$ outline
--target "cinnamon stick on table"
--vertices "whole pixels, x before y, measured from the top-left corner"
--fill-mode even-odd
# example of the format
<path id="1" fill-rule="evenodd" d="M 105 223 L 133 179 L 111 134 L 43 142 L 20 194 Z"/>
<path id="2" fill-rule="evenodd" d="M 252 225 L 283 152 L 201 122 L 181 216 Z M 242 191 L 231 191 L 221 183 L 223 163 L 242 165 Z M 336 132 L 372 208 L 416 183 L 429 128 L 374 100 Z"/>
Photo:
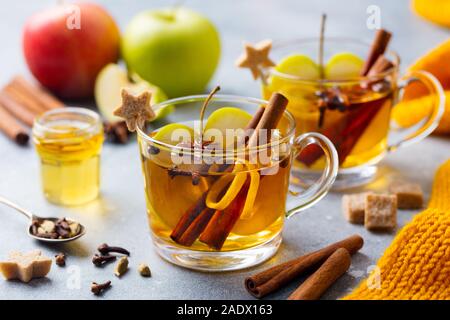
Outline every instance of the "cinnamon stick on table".
<path id="1" fill-rule="evenodd" d="M 288 298 L 288 300 L 318 300 L 328 288 L 348 270 L 351 264 L 351 257 L 349 251 L 343 248 L 339 248 L 324 262 L 322 266 L 295 290 Z"/>
<path id="2" fill-rule="evenodd" d="M 4 91 L 14 100 L 18 103 L 24 106 L 33 113 L 37 115 L 38 115 L 48 110 L 43 106 L 26 92 L 21 88 L 16 86 L 11 83 L 9 83 L 4 87 Z"/>
<path id="3" fill-rule="evenodd" d="M 41 105 L 45 110 L 49 110 L 64 107 L 64 103 L 48 92 L 44 89 L 27 81 L 24 77 L 20 76 L 15 76 L 11 82 L 11 85 L 25 93 L 31 98 Z"/>
<path id="4" fill-rule="evenodd" d="M 28 126 L 32 126 L 36 115 L 29 110 L 24 106 L 16 101 L 12 99 L 13 98 L 2 89 L 0 92 L 0 103 L 9 113 L 22 122 Z"/>
<path id="5" fill-rule="evenodd" d="M 127 128 L 126 123 L 125 121 L 117 121 L 119 122 L 108 123 L 104 123 L 104 130 L 107 137 L 109 141 L 114 142 L 112 143 L 125 144 L 129 139 L 130 133 Z"/>
<path id="6" fill-rule="evenodd" d="M 341 241 L 337 242 L 317 251 L 305 255 L 274 267 L 252 276 L 245 279 L 245 286 L 249 293 L 258 298 L 261 298 L 279 289 L 294 279 L 302 275 L 315 269 L 329 257 L 339 248 L 344 248 L 351 254 L 353 254 L 363 247 L 364 242 L 362 237 L 358 235 L 354 235 Z"/>
<path id="7" fill-rule="evenodd" d="M 7 111 L 0 105 L 0 131 L 4 132 L 6 136 L 7 136 L 18 144 L 22 146 L 27 145 L 29 139 L 29 135 L 24 127 Z"/>

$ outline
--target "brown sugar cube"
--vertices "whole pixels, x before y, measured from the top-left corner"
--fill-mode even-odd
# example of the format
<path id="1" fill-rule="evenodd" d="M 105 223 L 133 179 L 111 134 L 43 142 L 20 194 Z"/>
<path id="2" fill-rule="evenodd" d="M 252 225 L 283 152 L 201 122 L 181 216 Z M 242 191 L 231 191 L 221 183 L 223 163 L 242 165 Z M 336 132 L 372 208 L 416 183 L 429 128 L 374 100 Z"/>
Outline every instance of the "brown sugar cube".
<path id="1" fill-rule="evenodd" d="M 369 193 L 365 192 L 363 193 L 343 195 L 342 200 L 342 208 L 344 216 L 350 223 L 360 224 L 364 224 L 365 210 L 365 202 L 366 198 Z"/>
<path id="2" fill-rule="evenodd" d="M 393 182 L 389 188 L 389 192 L 397 196 L 397 204 L 399 209 L 418 209 L 423 207 L 423 193 L 420 185 L 419 184 L 404 182 Z"/>
<path id="3" fill-rule="evenodd" d="M 370 194 L 366 196 L 365 207 L 365 227 L 369 230 L 390 230 L 396 228 L 397 218 L 397 200 L 395 195 L 384 195 Z"/>

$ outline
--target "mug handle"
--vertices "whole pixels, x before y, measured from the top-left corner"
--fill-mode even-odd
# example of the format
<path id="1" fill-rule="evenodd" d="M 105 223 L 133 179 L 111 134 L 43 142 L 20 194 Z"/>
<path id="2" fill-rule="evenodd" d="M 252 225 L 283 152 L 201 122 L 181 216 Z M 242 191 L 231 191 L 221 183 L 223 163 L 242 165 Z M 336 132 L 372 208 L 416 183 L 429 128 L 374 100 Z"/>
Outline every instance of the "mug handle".
<path id="1" fill-rule="evenodd" d="M 397 89 L 399 93 L 399 98 L 396 99 L 396 102 L 400 101 L 406 87 L 412 83 L 419 82 L 423 84 L 430 93 L 436 97 L 433 102 L 433 106 L 429 115 L 424 124 L 414 132 L 407 134 L 399 141 L 389 145 L 388 144 L 387 151 L 392 152 L 396 150 L 400 147 L 406 146 L 420 141 L 432 133 L 437 126 L 444 112 L 445 106 L 445 97 L 443 89 L 439 81 L 431 73 L 424 71 L 414 71 L 403 77 L 402 82 Z M 399 132 L 406 131 L 411 127 L 392 128 L 393 120 L 391 122 L 391 131 L 395 131 Z"/>
<path id="2" fill-rule="evenodd" d="M 312 132 L 301 135 L 295 138 L 293 146 L 296 150 L 293 156 L 295 158 L 308 146 L 314 144 L 319 146 L 324 152 L 326 160 L 326 164 L 321 176 L 315 183 L 299 195 L 295 195 L 299 200 L 301 204 L 287 211 L 285 216 L 288 218 L 295 214 L 308 208 L 316 203 L 326 195 L 336 178 L 338 171 L 339 164 L 337 152 L 332 142 L 328 138 L 321 134 Z"/>

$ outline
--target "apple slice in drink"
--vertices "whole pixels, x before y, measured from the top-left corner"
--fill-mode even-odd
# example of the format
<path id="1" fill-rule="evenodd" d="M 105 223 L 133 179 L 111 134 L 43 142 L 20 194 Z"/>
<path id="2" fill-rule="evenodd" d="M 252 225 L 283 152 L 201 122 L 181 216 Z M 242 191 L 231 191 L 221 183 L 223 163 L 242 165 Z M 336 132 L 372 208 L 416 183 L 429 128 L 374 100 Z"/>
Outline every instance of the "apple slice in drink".
<path id="1" fill-rule="evenodd" d="M 309 57 L 305 55 L 300 55 L 296 54 L 285 57 L 280 63 L 276 65 L 275 70 L 281 73 L 290 75 L 309 80 L 314 80 L 320 78 L 320 70 L 318 65 Z"/>
<path id="2" fill-rule="evenodd" d="M 97 77 L 95 87 L 95 99 L 100 112 L 106 121 L 112 123 L 123 120 L 113 115 L 113 111 L 121 104 L 121 91 L 124 87 L 130 90 L 135 94 L 139 94 L 148 89 L 152 93 L 151 104 L 153 105 L 167 100 L 166 94 L 159 88 L 135 76 L 130 80 L 125 70 L 117 64 L 110 64 L 104 67 Z M 174 106 L 170 105 L 164 108 L 156 110 L 156 119 L 159 119 L 167 115 L 173 111 Z"/>
<path id="3" fill-rule="evenodd" d="M 148 157 L 152 159 L 152 161 L 157 163 L 161 166 L 166 167 L 171 167 L 173 163 L 172 157 L 180 155 L 170 146 L 184 145 L 189 146 L 194 140 L 194 130 L 190 127 L 186 125 L 178 123 L 172 123 L 162 127 L 150 136 L 159 143 L 152 144 L 151 148 L 152 150 L 148 152 Z"/>
<path id="4" fill-rule="evenodd" d="M 352 53 L 348 52 L 344 52 L 336 54 L 329 59 L 324 69 L 326 79 L 334 80 L 345 79 L 353 79 L 359 76 L 364 64 L 364 60 Z"/>
<path id="5" fill-rule="evenodd" d="M 223 107 L 213 112 L 210 116 L 209 116 L 204 128 L 204 132 L 203 139 L 207 141 L 213 141 L 218 144 L 218 147 L 222 148 L 227 145 L 233 140 L 233 136 L 237 137 L 245 132 L 243 130 L 253 117 L 250 114 L 241 109 L 233 107 Z M 227 140 L 227 134 L 231 136 Z M 243 131 L 238 132 L 239 128 Z M 222 137 L 222 141 L 218 140 Z"/>
<path id="6" fill-rule="evenodd" d="M 306 55 L 295 54 L 283 58 L 280 63 L 275 66 L 275 72 L 269 80 L 269 87 L 272 92 L 279 92 L 289 97 L 291 105 L 296 105 L 307 106 L 309 103 L 308 96 L 314 94 L 315 90 L 315 86 L 298 81 L 298 79 L 307 80 L 316 80 L 320 78 L 320 69 L 316 62 Z"/>
<path id="7" fill-rule="evenodd" d="M 180 143 L 189 143 L 193 141 L 194 132 L 192 128 L 186 125 L 177 123 L 174 123 L 163 126 L 162 128 L 158 129 L 155 135 L 153 135 L 153 139 L 163 143 L 168 144 L 175 146 Z"/>
<path id="8" fill-rule="evenodd" d="M 161 145 L 152 145 L 158 148 L 158 152 L 147 154 L 151 161 L 145 161 L 143 165 L 148 167 L 144 172 L 146 174 L 151 174 L 152 178 L 146 177 L 149 184 L 148 189 L 153 191 L 147 195 L 151 201 L 154 212 L 165 213 L 158 216 L 159 220 L 172 229 L 176 226 L 178 222 L 186 211 L 186 209 L 192 206 L 202 194 L 208 190 L 208 185 L 202 178 L 197 186 L 193 189 L 191 180 L 184 177 L 174 177 L 170 175 L 170 169 L 173 168 L 173 157 L 179 154 L 169 147 L 165 148 Z M 175 146 L 182 142 L 189 144 L 193 140 L 194 132 L 192 128 L 183 124 L 177 123 L 173 123 L 162 127 L 156 131 L 152 138 L 164 144 Z M 176 201 L 167 201 L 167 193 L 174 192 L 175 189 L 181 191 Z M 177 165 L 177 169 L 188 171 L 192 169 L 192 165 L 182 163 Z M 161 168 L 167 168 L 167 170 L 161 170 Z"/>

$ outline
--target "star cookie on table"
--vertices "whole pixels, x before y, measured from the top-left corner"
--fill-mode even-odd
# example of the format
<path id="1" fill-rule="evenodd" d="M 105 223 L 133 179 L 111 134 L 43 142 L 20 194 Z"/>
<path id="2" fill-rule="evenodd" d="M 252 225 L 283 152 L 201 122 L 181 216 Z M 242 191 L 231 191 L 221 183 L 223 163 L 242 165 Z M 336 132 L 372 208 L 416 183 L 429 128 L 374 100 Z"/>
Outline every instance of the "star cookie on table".
<path id="1" fill-rule="evenodd" d="M 276 65 L 268 56 L 270 52 L 272 45 L 272 40 L 265 40 L 253 45 L 246 43 L 245 46 L 245 52 L 240 56 L 236 62 L 236 65 L 241 68 L 249 68 L 252 73 L 254 79 L 262 78 L 261 67 L 268 67 Z"/>
<path id="2" fill-rule="evenodd" d="M 114 111 L 114 115 L 118 116 L 125 119 L 129 131 L 135 132 L 137 127 L 144 128 L 145 122 L 155 118 L 155 114 L 150 104 L 151 98 L 151 94 L 148 90 L 136 96 L 132 94 L 126 89 L 122 89 L 122 104 L 119 108 Z"/>
<path id="3" fill-rule="evenodd" d="M 3 275 L 6 280 L 10 280 L 17 279 L 21 281 L 26 283 L 35 278 L 45 277 L 49 272 L 51 268 L 52 261 L 51 259 L 41 255 L 41 251 L 37 250 L 28 253 L 14 252 L 10 253 L 8 261 L 0 262 L 0 271 Z"/>

